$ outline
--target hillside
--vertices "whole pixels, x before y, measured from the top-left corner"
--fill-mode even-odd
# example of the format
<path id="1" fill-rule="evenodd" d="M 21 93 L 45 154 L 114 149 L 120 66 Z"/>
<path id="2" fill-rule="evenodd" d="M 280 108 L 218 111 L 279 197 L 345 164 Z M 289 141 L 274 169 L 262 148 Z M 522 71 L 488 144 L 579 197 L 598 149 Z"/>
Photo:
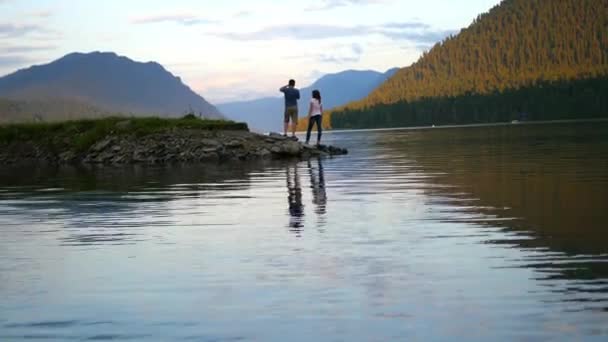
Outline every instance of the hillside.
<path id="1" fill-rule="evenodd" d="M 377 128 L 410 123 L 416 124 L 422 116 L 436 115 L 448 123 L 460 123 L 490 121 L 480 112 L 476 119 L 463 118 L 465 106 L 452 104 L 470 101 L 475 97 L 476 101 L 485 101 L 483 96 L 495 97 L 503 93 L 513 94 L 522 89 L 557 88 L 539 95 L 547 104 L 573 94 L 557 90 L 570 86 L 568 82 L 574 80 L 602 80 L 608 72 L 608 0 L 506 0 L 487 13 L 479 16 L 468 28 L 438 44 L 411 66 L 400 70 L 391 78 L 362 100 L 348 104 L 332 113 L 331 123 L 336 127 L 361 127 L 361 115 L 376 113 L 378 120 L 369 119 Z M 508 109 L 512 112 L 530 112 L 529 101 L 523 100 Z M 585 94 L 596 93 L 601 97 L 599 103 L 605 103 L 605 95 L 597 87 L 587 87 L 578 91 Z M 588 112 L 597 112 L 602 106 L 584 109 Z M 433 105 L 432 99 L 441 99 L 442 105 Z M 356 116 L 359 124 L 349 124 Z M 490 105 L 488 111 L 501 110 Z M 415 105 L 420 101 L 425 103 L 422 107 Z M 579 103 L 571 98 L 569 102 Z"/>
<path id="2" fill-rule="evenodd" d="M 33 101 L 63 101 L 85 103 L 108 111 L 136 115 L 148 115 L 153 114 L 169 117 L 181 116 L 186 112 L 191 111 L 209 118 L 221 118 L 219 111 L 183 83 L 179 77 L 174 76 L 156 62 L 141 63 L 112 53 L 93 52 L 88 54 L 74 53 L 45 65 L 33 66 L 0 78 L 0 97 L 14 100 Z"/>
<path id="3" fill-rule="evenodd" d="M 398 69 L 394 68 L 384 73 L 373 71 L 363 71 L 349 70 L 334 74 L 325 75 L 311 85 L 300 90 L 302 98 L 299 103 L 300 118 L 305 116 L 311 96 L 312 90 L 319 89 L 322 93 L 325 108 L 330 109 L 364 97 L 380 84 L 393 75 Z M 278 96 L 245 101 L 221 104 L 217 106 L 227 117 L 233 120 L 247 122 L 250 127 L 264 131 L 277 131 L 282 130 L 282 114 L 284 110 L 284 102 L 282 97 Z"/>
<path id="4" fill-rule="evenodd" d="M 111 115 L 111 113 L 90 105 L 74 101 L 57 99 L 55 100 L 45 100 L 23 101 L 4 99 L 0 98 L 0 124 L 23 122 L 60 121 L 88 118 L 98 118 Z"/>

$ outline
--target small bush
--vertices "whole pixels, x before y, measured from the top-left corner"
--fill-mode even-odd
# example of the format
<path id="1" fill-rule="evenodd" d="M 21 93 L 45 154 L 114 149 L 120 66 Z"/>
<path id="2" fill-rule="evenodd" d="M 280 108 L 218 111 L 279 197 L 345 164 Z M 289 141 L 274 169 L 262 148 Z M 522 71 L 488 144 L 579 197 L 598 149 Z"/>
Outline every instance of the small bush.
<path id="1" fill-rule="evenodd" d="M 191 113 L 186 115 L 181 119 L 188 120 L 194 120 L 199 119 L 193 114 Z"/>

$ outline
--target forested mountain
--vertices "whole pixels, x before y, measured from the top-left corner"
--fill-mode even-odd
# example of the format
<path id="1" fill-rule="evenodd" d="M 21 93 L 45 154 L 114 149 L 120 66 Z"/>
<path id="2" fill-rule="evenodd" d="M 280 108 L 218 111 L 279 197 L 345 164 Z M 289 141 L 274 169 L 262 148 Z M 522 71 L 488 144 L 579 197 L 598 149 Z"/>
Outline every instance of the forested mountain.
<path id="1" fill-rule="evenodd" d="M 112 112 L 119 112 L 129 115 L 141 115 L 180 116 L 189 111 L 211 118 L 221 118 L 218 110 L 184 84 L 179 77 L 174 76 L 157 63 L 152 62 L 144 63 L 136 62 L 128 58 L 111 53 L 94 52 L 89 54 L 73 53 L 46 65 L 34 66 L 0 78 L 0 97 L 15 100 L 40 103 L 48 101 L 71 103 L 85 103 Z"/>
<path id="2" fill-rule="evenodd" d="M 550 104 L 575 117 L 608 115 L 603 109 L 606 104 L 606 92 L 600 92 L 608 74 L 608 0 L 504 0 L 501 4 L 474 20 L 473 24 L 456 35 L 436 45 L 413 65 L 399 71 L 364 99 L 348 104 L 332 113 L 331 123 L 335 127 L 383 127 L 429 123 L 439 120 L 443 123 L 462 123 L 485 122 L 519 117 L 524 112 L 531 118 L 560 119 L 564 116 L 545 112 L 543 104 Z M 512 97 L 508 107 L 496 102 L 502 93 Z M 576 101 L 583 95 L 595 101 Z M 573 107 L 563 108 L 558 104 L 562 102 Z M 479 111 L 476 103 L 483 105 L 483 112 Z M 494 115 L 507 110 L 508 115 Z M 474 116 L 470 109 L 478 109 Z M 371 114 L 376 118 L 362 118 Z M 526 96 L 534 91 L 535 97 Z"/>
<path id="3" fill-rule="evenodd" d="M 367 70 L 360 71 L 356 70 L 349 70 L 334 74 L 325 75 L 311 85 L 300 90 L 301 96 L 299 103 L 300 118 L 305 116 L 307 112 L 312 90 L 317 89 L 321 91 L 325 108 L 330 109 L 367 96 L 371 91 L 392 76 L 399 69 L 395 68 L 383 73 Z M 227 103 L 218 105 L 219 110 L 232 120 L 248 122 L 249 127 L 264 131 L 278 131 L 283 129 L 282 124 L 284 108 L 284 101 L 278 90 L 281 85 L 277 85 L 277 96 L 246 101 Z"/>

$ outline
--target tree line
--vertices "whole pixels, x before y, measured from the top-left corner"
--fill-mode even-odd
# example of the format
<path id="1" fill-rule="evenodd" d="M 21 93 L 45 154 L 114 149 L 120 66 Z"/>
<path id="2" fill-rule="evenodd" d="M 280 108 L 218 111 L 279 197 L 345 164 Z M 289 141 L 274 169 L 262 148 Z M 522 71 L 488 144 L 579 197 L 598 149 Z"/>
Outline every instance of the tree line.
<path id="1" fill-rule="evenodd" d="M 344 109 L 340 114 L 330 116 L 331 127 L 337 129 L 372 128 L 441 125 L 454 124 L 467 124 L 538 120 L 562 120 L 586 118 L 608 118 L 608 77 L 567 81 L 547 81 L 530 86 L 496 91 L 490 94 L 470 94 L 420 99 L 415 101 L 405 101 L 389 104 L 381 104 L 367 109 Z"/>

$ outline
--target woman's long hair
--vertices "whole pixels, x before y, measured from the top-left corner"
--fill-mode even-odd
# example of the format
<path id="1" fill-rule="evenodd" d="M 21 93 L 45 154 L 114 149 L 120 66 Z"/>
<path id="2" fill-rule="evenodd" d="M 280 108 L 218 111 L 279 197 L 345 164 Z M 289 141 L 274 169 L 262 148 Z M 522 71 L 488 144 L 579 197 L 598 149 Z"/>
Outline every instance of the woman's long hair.
<path id="1" fill-rule="evenodd" d="M 320 91 L 318 90 L 313 90 L 312 94 L 312 98 L 317 99 L 319 102 L 320 105 L 322 103 Z"/>

